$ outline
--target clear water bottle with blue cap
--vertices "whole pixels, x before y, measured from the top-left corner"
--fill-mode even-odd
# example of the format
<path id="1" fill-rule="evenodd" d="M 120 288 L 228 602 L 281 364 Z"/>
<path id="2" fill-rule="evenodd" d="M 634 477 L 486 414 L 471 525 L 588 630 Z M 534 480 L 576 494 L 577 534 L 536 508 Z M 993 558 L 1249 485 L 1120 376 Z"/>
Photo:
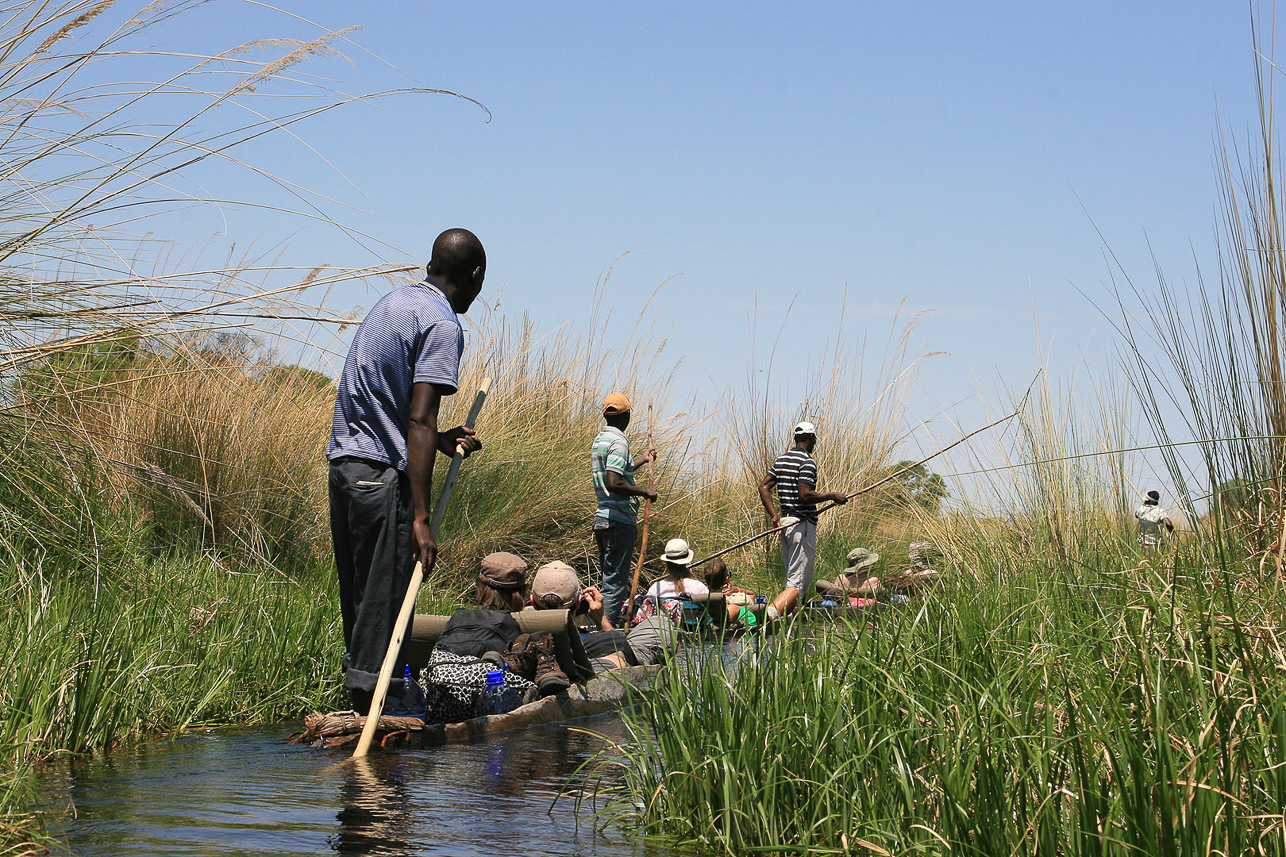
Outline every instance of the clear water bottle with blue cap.
<path id="1" fill-rule="evenodd" d="M 385 708 L 385 713 L 400 716 L 425 717 L 427 705 L 425 695 L 422 688 L 412 675 L 411 666 L 406 664 L 404 670 L 401 693 L 394 699 L 390 699 Z"/>
<path id="2" fill-rule="evenodd" d="M 486 674 L 486 684 L 476 700 L 474 712 L 474 716 L 482 716 L 506 713 L 516 708 L 522 704 L 522 699 L 516 690 L 505 683 L 505 676 L 503 670 L 492 670 Z"/>

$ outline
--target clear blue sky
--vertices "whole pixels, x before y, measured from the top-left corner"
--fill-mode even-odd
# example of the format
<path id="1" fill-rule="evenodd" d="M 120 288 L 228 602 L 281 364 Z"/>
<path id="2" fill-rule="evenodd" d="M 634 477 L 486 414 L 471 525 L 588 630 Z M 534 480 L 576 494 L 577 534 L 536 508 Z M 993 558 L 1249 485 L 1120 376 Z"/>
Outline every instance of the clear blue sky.
<path id="1" fill-rule="evenodd" d="M 671 354 L 688 356 L 691 389 L 742 383 L 748 362 L 747 312 L 757 299 L 761 329 L 773 335 L 791 298 L 801 296 L 784 329 L 801 365 L 815 365 L 847 288 L 850 327 L 884 339 L 896 304 L 933 311 L 921 324 L 926 347 L 950 352 L 927 363 L 914 407 L 923 416 L 964 400 L 957 417 L 967 426 L 984 420 L 969 397 L 1002 384 L 1024 387 L 1039 364 L 1037 324 L 1058 374 L 1071 378 L 1084 349 L 1098 366 L 1112 341 L 1102 317 L 1079 292 L 1107 302 L 1109 269 L 1095 225 L 1140 284 L 1152 282 L 1148 245 L 1179 283 L 1192 269 L 1193 254 L 1211 266 L 1217 192 L 1213 162 L 1219 121 L 1243 138 L 1255 121 L 1249 11 L 1245 4 L 1199 2 L 917 3 L 349 3 L 294 0 L 281 6 L 327 27 L 361 26 L 347 48 L 353 66 L 329 60 L 312 67 L 351 93 L 414 85 L 451 89 L 477 99 L 492 112 L 446 97 L 405 97 L 340 111 L 302 132 L 353 183 L 354 191 L 298 146 L 280 139 L 244 155 L 364 209 L 340 217 L 392 245 L 384 260 L 423 262 L 436 232 L 459 224 L 475 230 L 489 249 L 488 293 L 508 311 L 527 311 L 545 328 L 585 322 L 598 275 L 624 251 L 607 294 L 616 325 L 625 330 L 655 286 L 673 276 L 659 303 L 672 325 Z M 177 44 L 219 48 L 264 35 L 309 35 L 310 27 L 262 7 L 233 0 L 178 18 L 168 34 Z M 261 215 L 227 212 L 227 233 L 242 245 L 289 243 L 289 259 L 362 265 L 370 254 L 327 233 Z M 176 234 L 190 241 L 223 225 L 196 210 L 179 216 Z M 219 176 L 224 196 L 259 192 L 241 176 Z M 372 294 L 333 294 L 333 305 L 370 304 Z"/>

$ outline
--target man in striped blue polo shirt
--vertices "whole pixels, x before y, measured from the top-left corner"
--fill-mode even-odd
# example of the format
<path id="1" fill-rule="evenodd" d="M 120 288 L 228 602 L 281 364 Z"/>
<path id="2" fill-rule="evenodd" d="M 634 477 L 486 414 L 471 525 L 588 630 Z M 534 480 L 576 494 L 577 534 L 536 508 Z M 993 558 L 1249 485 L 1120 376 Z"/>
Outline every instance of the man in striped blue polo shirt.
<path id="1" fill-rule="evenodd" d="M 456 315 L 466 312 L 481 290 L 485 274 L 486 254 L 477 236 L 465 229 L 450 229 L 435 238 L 425 280 L 388 293 L 373 306 L 356 331 L 339 382 L 331 439 L 327 450 L 331 528 L 339 581 L 345 647 L 343 684 L 350 690 L 355 710 L 365 714 L 417 559 L 423 562 L 426 575 L 432 568 L 438 551 L 430 526 L 430 500 L 436 452 L 451 455 L 459 443 L 466 455 L 482 446 L 472 430 L 462 427 L 438 431 L 440 400 L 456 392 L 464 332 Z"/>
<path id="2" fill-rule="evenodd" d="M 636 459 L 631 456 L 629 442 L 624 432 L 630 423 L 631 403 L 624 394 L 612 393 L 603 402 L 604 427 L 594 440 L 591 451 L 591 468 L 597 503 L 594 525 L 594 533 L 599 554 L 606 619 L 615 627 L 623 626 L 625 604 L 629 596 L 629 574 L 637 532 L 637 510 L 639 497 L 655 500 L 658 494 L 654 489 L 637 486 L 633 472 L 645 463 L 656 461 L 656 450 L 650 449 Z"/>
<path id="3" fill-rule="evenodd" d="M 816 552 L 817 503 L 830 501 L 840 505 L 847 503 L 847 495 L 839 492 L 817 493 L 817 465 L 811 454 L 816 444 L 816 427 L 809 421 L 797 423 L 793 430 L 794 446 L 777 458 L 759 486 L 760 498 L 774 528 L 783 523 L 790 524 L 780 533 L 783 561 L 786 572 L 786 586 L 769 607 L 768 612 L 770 620 L 793 612 L 802 593 L 811 592 Z M 770 491 L 776 487 L 781 510 L 779 514 L 774 508 Z"/>

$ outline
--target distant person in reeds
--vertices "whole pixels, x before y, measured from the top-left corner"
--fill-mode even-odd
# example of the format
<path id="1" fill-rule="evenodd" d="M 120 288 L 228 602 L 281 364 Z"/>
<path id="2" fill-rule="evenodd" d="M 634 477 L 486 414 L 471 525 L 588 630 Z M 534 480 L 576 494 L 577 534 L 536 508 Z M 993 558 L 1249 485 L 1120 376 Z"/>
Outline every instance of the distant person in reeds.
<path id="1" fill-rule="evenodd" d="M 656 449 L 649 449 L 637 458 L 631 457 L 629 441 L 624 432 L 630 423 L 632 405 L 624 394 L 612 393 L 603 400 L 603 414 L 606 425 L 594 440 L 591 451 L 591 470 L 597 505 L 594 521 L 594 533 L 598 551 L 607 620 L 614 627 L 622 627 L 625 603 L 629 596 L 630 581 L 629 576 L 637 532 L 637 514 L 639 498 L 657 499 L 657 491 L 637 486 L 634 475 L 636 469 L 656 459 Z"/>
<path id="2" fill-rule="evenodd" d="M 331 529 L 338 573 L 345 648 L 343 684 L 351 693 L 354 710 L 366 713 L 417 558 L 429 573 L 438 553 L 430 525 L 430 494 L 436 453 L 451 455 L 459 444 L 467 455 L 482 447 L 473 430 L 463 427 L 438 431 L 440 399 L 456 393 L 464 338 L 458 315 L 466 312 L 482 289 L 486 264 L 485 250 L 475 234 L 463 229 L 449 229 L 436 237 L 424 280 L 389 293 L 376 302 L 357 329 L 341 375 L 327 456 Z M 395 675 L 402 675 L 404 662 L 399 662 Z"/>
<path id="3" fill-rule="evenodd" d="M 772 620 L 794 612 L 801 598 L 811 592 L 816 556 L 817 503 L 830 501 L 842 506 L 847 500 L 847 495 L 840 492 L 821 493 L 817 491 L 817 465 L 811 454 L 817 443 L 817 430 L 813 423 L 804 420 L 793 427 L 793 447 L 777 458 L 759 486 L 759 496 L 773 528 L 787 524 L 780 534 L 783 562 L 786 573 L 786 586 L 768 607 L 767 618 Z M 771 493 L 775 486 L 781 508 L 780 513 L 774 508 Z"/>
<path id="4" fill-rule="evenodd" d="M 1146 555 L 1164 547 L 1170 535 L 1174 530 L 1174 524 L 1167 514 L 1166 510 L 1159 506 L 1160 494 L 1155 489 L 1147 492 L 1144 503 L 1136 509 L 1135 516 L 1138 522 L 1138 542 Z"/>

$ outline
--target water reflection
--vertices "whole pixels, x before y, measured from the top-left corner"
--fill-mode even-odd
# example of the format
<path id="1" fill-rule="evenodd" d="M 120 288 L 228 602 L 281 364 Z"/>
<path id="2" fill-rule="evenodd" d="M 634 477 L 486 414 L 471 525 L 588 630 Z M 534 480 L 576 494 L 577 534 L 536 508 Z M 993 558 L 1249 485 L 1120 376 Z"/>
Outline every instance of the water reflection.
<path id="1" fill-rule="evenodd" d="M 554 800 L 563 784 L 603 742 L 562 726 L 546 726 L 495 736 L 472 743 L 373 755 L 363 763 L 337 764 L 344 756 L 283 744 L 284 729 L 222 730 L 194 735 L 97 760 L 50 769 L 41 780 L 53 828 L 65 841 L 71 854 L 92 857 L 111 855 L 297 855 L 314 854 L 435 855 L 571 854 L 588 855 L 662 855 L 670 852 L 632 840 L 618 830 L 598 831 L 585 806 L 578 817 L 574 800 Z M 619 740 L 625 732 L 617 720 L 599 718 L 583 725 Z M 71 802 L 77 807 L 75 819 L 59 814 Z"/>
<path id="2" fill-rule="evenodd" d="M 376 773 L 368 757 L 349 762 L 343 766 L 340 793 L 341 807 L 336 815 L 340 828 L 331 841 L 332 848 L 340 854 L 377 855 L 384 857 L 402 857 L 415 853 L 410 838 L 414 822 L 406 810 L 409 795 L 398 764 L 385 764 L 384 771 Z"/>

